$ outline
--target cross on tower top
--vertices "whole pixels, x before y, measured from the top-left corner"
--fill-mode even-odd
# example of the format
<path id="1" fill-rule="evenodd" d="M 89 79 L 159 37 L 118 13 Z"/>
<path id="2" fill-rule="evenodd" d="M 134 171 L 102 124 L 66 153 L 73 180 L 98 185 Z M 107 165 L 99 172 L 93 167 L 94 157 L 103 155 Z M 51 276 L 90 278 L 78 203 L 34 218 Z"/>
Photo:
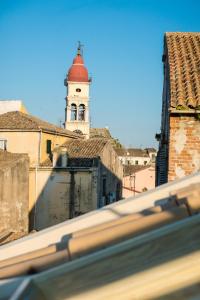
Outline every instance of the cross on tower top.
<path id="1" fill-rule="evenodd" d="M 83 49 L 84 45 L 80 43 L 82 42 L 78 41 L 78 45 L 77 52 L 78 55 L 82 55 L 83 57 Z"/>

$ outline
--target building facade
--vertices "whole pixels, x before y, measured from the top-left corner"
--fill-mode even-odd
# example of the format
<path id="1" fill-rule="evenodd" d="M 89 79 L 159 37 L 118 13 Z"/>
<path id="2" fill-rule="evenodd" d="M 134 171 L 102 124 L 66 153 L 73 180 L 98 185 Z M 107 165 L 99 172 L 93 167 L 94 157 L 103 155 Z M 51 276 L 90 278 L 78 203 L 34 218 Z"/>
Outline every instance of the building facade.
<path id="1" fill-rule="evenodd" d="M 145 166 L 137 165 L 125 165 L 124 168 L 123 183 L 123 187 L 122 192 L 123 198 L 127 198 L 133 196 L 135 196 L 141 193 L 152 189 L 155 188 L 155 165 L 149 165 Z"/>
<path id="2" fill-rule="evenodd" d="M 172 180 L 180 178 L 200 170 L 200 93 L 200 33 L 187 33 L 175 32 L 173 33 L 166 33 L 164 37 L 164 52 L 163 56 L 164 76 L 162 107 L 162 111 L 161 132 L 155 136 L 159 141 L 159 148 L 156 167 L 156 184 L 159 185 Z"/>
<path id="3" fill-rule="evenodd" d="M 123 165 L 140 165 L 145 166 L 155 161 L 156 152 L 155 148 L 154 150 L 151 150 L 151 154 L 149 153 L 147 149 L 134 148 L 130 148 L 126 149 L 122 148 L 123 149 L 115 149 L 119 157 L 119 158 Z M 152 156 L 153 154 L 154 152 L 154 156 Z"/>
<path id="4" fill-rule="evenodd" d="M 15 153 L 26 153 L 29 155 L 30 163 L 30 167 L 39 167 L 42 163 L 48 159 L 52 160 L 52 152 L 56 147 L 60 146 L 68 141 L 68 140 L 82 138 L 77 134 L 69 131 L 65 129 L 60 128 L 54 125 L 35 117 L 28 114 L 23 113 L 19 111 L 11 111 L 4 114 L 0 114 L 0 149 Z"/>
<path id="5" fill-rule="evenodd" d="M 42 229 L 102 207 L 113 202 L 120 200 L 122 197 L 122 186 L 123 168 L 110 142 L 105 139 L 88 139 L 84 140 L 69 141 L 61 147 L 55 148 L 53 163 L 48 160 L 44 163 L 42 167 L 30 169 L 30 204 L 31 210 L 30 219 L 31 229 L 41 230 Z"/>
<path id="6" fill-rule="evenodd" d="M 79 44 L 76 57 L 73 59 L 73 63 L 68 72 L 64 83 L 67 88 L 66 104 L 65 115 L 65 128 L 71 131 L 76 132 L 83 135 L 84 137 L 89 138 L 90 132 L 90 127 L 89 104 L 89 92 L 91 80 L 88 75 L 88 71 L 84 64 L 83 58 L 81 54 L 81 48 Z"/>

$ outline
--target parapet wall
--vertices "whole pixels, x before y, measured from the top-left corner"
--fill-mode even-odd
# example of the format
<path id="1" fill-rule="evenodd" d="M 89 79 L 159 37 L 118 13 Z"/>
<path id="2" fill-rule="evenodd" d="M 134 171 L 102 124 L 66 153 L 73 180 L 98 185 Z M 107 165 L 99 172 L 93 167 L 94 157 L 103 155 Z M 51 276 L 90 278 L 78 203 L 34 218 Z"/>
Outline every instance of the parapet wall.
<path id="1" fill-rule="evenodd" d="M 3 151 L 0 150 L 0 217 L 0 232 L 5 231 L 17 233 L 28 233 L 28 210 L 29 188 L 29 159 L 27 154 L 16 154 Z"/>

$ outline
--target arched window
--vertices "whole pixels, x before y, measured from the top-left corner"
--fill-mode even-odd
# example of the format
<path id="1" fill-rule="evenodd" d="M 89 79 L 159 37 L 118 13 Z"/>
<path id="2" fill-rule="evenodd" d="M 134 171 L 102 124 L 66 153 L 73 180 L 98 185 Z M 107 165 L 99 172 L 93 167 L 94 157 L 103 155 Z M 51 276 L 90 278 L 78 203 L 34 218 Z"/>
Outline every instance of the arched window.
<path id="1" fill-rule="evenodd" d="M 80 104 L 79 107 L 79 116 L 78 117 L 79 121 L 84 121 L 85 119 L 85 105 L 84 104 Z"/>
<path id="2" fill-rule="evenodd" d="M 71 104 L 71 121 L 73 121 L 77 119 L 77 108 L 76 104 Z"/>

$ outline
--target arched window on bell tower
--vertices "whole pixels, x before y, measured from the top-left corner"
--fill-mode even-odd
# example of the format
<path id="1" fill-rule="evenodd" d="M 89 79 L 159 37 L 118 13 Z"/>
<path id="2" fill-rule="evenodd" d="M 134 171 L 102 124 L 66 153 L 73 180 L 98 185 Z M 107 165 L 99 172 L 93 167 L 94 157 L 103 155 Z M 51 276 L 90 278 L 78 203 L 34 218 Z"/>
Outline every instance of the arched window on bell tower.
<path id="1" fill-rule="evenodd" d="M 85 105 L 84 104 L 80 104 L 79 106 L 78 119 L 80 121 L 85 121 Z"/>
<path id="2" fill-rule="evenodd" d="M 71 121 L 73 121 L 77 120 L 77 108 L 76 104 L 72 103 L 74 104 L 71 104 Z"/>

